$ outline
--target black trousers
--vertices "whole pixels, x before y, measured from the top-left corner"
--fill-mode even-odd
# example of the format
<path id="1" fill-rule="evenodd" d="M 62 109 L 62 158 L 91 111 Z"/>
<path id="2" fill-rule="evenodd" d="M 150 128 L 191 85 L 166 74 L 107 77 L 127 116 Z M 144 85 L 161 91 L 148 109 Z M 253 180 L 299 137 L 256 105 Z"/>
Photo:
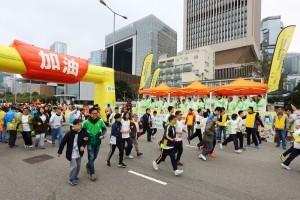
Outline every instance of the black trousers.
<path id="1" fill-rule="evenodd" d="M 233 141 L 234 143 L 235 150 L 238 150 L 239 149 L 238 145 L 238 141 L 237 136 L 236 134 L 230 134 L 229 137 L 225 138 L 227 139 L 222 143 L 222 145 L 226 145 L 230 142 Z"/>
<path id="2" fill-rule="evenodd" d="M 123 161 L 124 153 L 123 143 L 117 143 L 116 145 L 112 145 L 111 143 L 110 147 L 110 151 L 107 158 L 107 161 L 111 161 L 110 160 L 115 151 L 116 147 L 119 149 L 119 163 L 120 165 Z"/>
<path id="3" fill-rule="evenodd" d="M 152 130 L 151 128 L 151 135 L 154 136 L 157 132 L 157 128 L 153 128 Z"/>
<path id="4" fill-rule="evenodd" d="M 195 139 L 193 138 L 198 137 L 200 143 L 202 139 L 202 136 L 201 129 L 196 129 L 196 131 L 190 138 L 190 140 Z"/>
<path id="5" fill-rule="evenodd" d="M 290 147 L 292 148 L 291 152 L 289 156 L 283 163 L 284 165 L 289 166 L 292 161 L 298 156 L 300 155 L 300 149 L 296 149 L 292 147 L 294 146 Z"/>
<path id="6" fill-rule="evenodd" d="M 189 141 L 192 135 L 193 135 L 194 127 L 192 126 L 187 126 L 188 137 Z"/>
<path id="7" fill-rule="evenodd" d="M 243 133 L 241 132 L 237 132 L 237 137 L 239 141 L 239 149 L 243 149 L 244 148 L 243 145 L 244 138 L 243 137 Z"/>
<path id="8" fill-rule="evenodd" d="M 107 120 L 105 121 L 109 122 L 109 117 L 110 119 L 111 114 L 106 114 L 106 116 Z"/>
<path id="9" fill-rule="evenodd" d="M 123 149 L 125 150 L 126 156 L 129 156 L 131 153 L 132 147 L 133 149 L 132 140 L 129 138 L 124 138 L 122 139 L 123 141 Z M 127 143 L 127 145 L 125 148 L 125 143 Z"/>
<path id="10" fill-rule="evenodd" d="M 21 133 L 23 137 L 24 142 L 26 146 L 32 146 L 33 144 L 32 140 L 31 131 L 25 131 L 27 132 L 24 131 L 22 132 Z"/>
<path id="11" fill-rule="evenodd" d="M 260 134 L 257 130 L 256 133 L 256 135 L 259 142 L 260 145 L 262 141 L 262 140 L 260 136 Z"/>
<path id="12" fill-rule="evenodd" d="M 143 127 L 142 135 L 144 135 L 147 131 L 147 140 L 148 142 L 151 141 L 151 131 L 150 127 Z"/>
<path id="13" fill-rule="evenodd" d="M 255 129 L 253 128 L 246 128 L 247 138 L 247 145 L 250 145 L 251 141 L 251 138 L 250 138 L 252 135 L 252 140 L 256 147 L 257 145 L 258 147 L 258 143 Z"/>
<path id="14" fill-rule="evenodd" d="M 156 163 L 159 164 L 163 161 L 165 161 L 166 157 L 169 156 L 170 156 L 171 161 L 172 165 L 174 171 L 178 169 L 177 166 L 177 162 L 175 158 L 175 152 L 174 148 L 170 149 L 161 149 L 161 153 L 159 157 L 157 158 Z"/>
<path id="15" fill-rule="evenodd" d="M 293 150 L 294 149 L 293 144 L 289 149 L 284 152 L 283 155 L 285 157 L 290 154 Z"/>
<path id="16" fill-rule="evenodd" d="M 216 145 L 216 140 L 213 140 L 213 141 L 212 145 L 213 143 L 212 149 L 210 153 L 210 154 L 213 153 L 214 149 Z"/>
<path id="17" fill-rule="evenodd" d="M 15 130 L 13 131 L 8 131 L 9 135 L 9 142 L 8 143 L 10 147 L 14 147 L 15 145 L 16 140 L 17 136 L 17 131 Z"/>
<path id="18" fill-rule="evenodd" d="M 177 154 L 176 157 L 176 161 L 180 161 L 181 155 L 182 157 L 183 149 L 183 142 L 181 141 L 179 142 L 175 142 L 174 148 L 175 150 L 175 154 Z"/>

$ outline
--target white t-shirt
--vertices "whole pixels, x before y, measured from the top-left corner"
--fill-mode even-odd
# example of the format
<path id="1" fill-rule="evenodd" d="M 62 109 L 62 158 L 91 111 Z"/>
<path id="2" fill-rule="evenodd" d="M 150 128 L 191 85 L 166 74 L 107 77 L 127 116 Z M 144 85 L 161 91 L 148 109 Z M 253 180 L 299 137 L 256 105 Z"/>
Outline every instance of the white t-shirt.
<path id="1" fill-rule="evenodd" d="M 184 123 L 182 119 L 181 121 L 177 121 L 176 127 L 175 131 L 178 132 L 182 132 L 184 128 Z M 182 135 L 181 134 L 177 134 L 176 132 L 176 140 L 178 141 L 182 141 Z"/>
<path id="2" fill-rule="evenodd" d="M 140 132 L 140 129 L 139 122 L 134 122 L 135 126 L 136 126 L 137 132 Z"/>
<path id="3" fill-rule="evenodd" d="M 300 149 L 300 143 L 298 143 L 295 141 L 294 140 L 294 145 L 293 145 L 295 149 Z M 292 134 L 295 134 L 300 135 L 300 129 L 295 130 L 297 129 L 294 130 L 296 131 Z"/>
<path id="4" fill-rule="evenodd" d="M 157 119 L 156 116 L 152 116 L 152 128 L 151 126 L 152 129 L 157 128 L 157 124 L 155 123 L 157 123 Z"/>
<path id="5" fill-rule="evenodd" d="M 235 120 L 230 120 L 227 122 L 229 126 L 228 125 L 229 133 L 230 134 L 236 134 L 238 129 L 239 129 L 239 120 L 237 119 Z"/>
<path id="6" fill-rule="evenodd" d="M 204 134 L 207 121 L 208 118 L 205 118 L 201 119 L 201 133 Z"/>
<path id="7" fill-rule="evenodd" d="M 164 119 L 163 122 L 164 122 L 168 123 L 169 121 L 168 122 L 170 115 L 171 114 L 167 114 Z"/>
<path id="8" fill-rule="evenodd" d="M 196 124 L 195 128 L 197 129 L 201 129 L 201 120 L 204 118 L 198 114 L 197 113 L 196 118 Z M 198 122 L 200 122 L 200 124 L 197 123 Z"/>
<path id="9" fill-rule="evenodd" d="M 46 116 L 43 114 L 44 115 L 40 116 L 40 118 L 43 122 L 44 124 L 46 120 Z"/>
<path id="10" fill-rule="evenodd" d="M 78 134 L 75 134 L 74 142 L 73 147 L 72 155 L 72 159 L 76 159 L 80 157 L 78 143 L 77 144 L 78 138 Z"/>
<path id="11" fill-rule="evenodd" d="M 22 121 L 23 131 L 29 132 L 30 130 L 29 121 L 28 117 L 29 119 L 29 115 L 22 115 Z"/>
<path id="12" fill-rule="evenodd" d="M 125 120 L 127 121 L 123 120 L 122 121 L 122 130 L 125 131 L 129 131 L 130 129 L 130 120 Z M 122 138 L 129 138 L 130 137 L 129 132 L 125 134 L 122 134 Z"/>

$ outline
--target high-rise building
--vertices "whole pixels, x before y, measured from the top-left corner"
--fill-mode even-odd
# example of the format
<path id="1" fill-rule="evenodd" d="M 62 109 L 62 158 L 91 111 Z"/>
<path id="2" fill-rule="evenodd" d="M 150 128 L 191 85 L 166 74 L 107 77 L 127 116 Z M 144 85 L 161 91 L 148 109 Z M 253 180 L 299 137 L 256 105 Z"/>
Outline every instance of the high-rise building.
<path id="1" fill-rule="evenodd" d="M 177 33 L 171 28 L 155 16 L 151 14 L 139 20 L 116 31 L 115 32 L 115 67 L 114 65 L 115 70 L 140 76 L 141 75 L 144 58 L 150 53 L 154 53 L 153 63 L 156 65 L 158 60 L 159 55 L 163 54 L 167 54 L 170 56 L 175 56 L 177 51 Z M 112 67 L 112 55 L 113 33 L 105 36 L 105 46 L 107 51 L 106 60 L 105 62 L 108 67 Z"/>
<path id="2" fill-rule="evenodd" d="M 260 50 L 262 58 L 265 57 L 273 57 L 275 46 L 276 46 L 277 38 L 282 29 L 284 28 L 283 23 L 281 20 L 281 16 L 269 16 L 271 17 L 264 18 L 261 22 L 261 39 Z"/>
<path id="3" fill-rule="evenodd" d="M 66 44 L 62 42 L 55 42 L 50 46 L 50 50 L 57 53 L 63 54 L 67 54 L 67 44 Z"/>
<path id="4" fill-rule="evenodd" d="M 259 58 L 260 34 L 261 10 L 261 0 L 184 0 L 184 29 L 183 33 L 184 37 L 184 51 L 187 51 L 204 46 L 211 46 L 215 51 L 215 70 L 226 69 L 222 75 L 221 73 L 221 78 L 228 78 L 227 74 L 234 74 L 235 68 L 245 64 L 257 61 Z"/>
<path id="5" fill-rule="evenodd" d="M 91 51 L 91 55 L 89 59 L 87 60 L 89 60 L 89 64 L 90 64 L 98 66 L 102 66 L 102 60 L 103 50 L 94 50 L 96 51 Z"/>
<path id="6" fill-rule="evenodd" d="M 284 73 L 287 74 L 296 74 L 300 75 L 300 53 L 288 53 L 286 57 L 285 56 L 284 65 Z"/>

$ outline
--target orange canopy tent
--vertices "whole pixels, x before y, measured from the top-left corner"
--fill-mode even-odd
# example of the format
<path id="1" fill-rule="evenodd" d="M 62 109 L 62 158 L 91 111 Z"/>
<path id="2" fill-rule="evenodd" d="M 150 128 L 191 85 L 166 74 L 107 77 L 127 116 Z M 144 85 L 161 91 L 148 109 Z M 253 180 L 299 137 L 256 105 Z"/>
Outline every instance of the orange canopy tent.
<path id="1" fill-rule="evenodd" d="M 243 78 L 239 78 L 233 82 L 229 84 L 217 87 L 214 89 L 213 90 L 215 95 L 219 94 L 224 96 L 237 95 L 254 95 L 263 94 L 267 92 L 267 84 L 256 82 L 244 80 Z"/>
<path id="2" fill-rule="evenodd" d="M 154 88 L 142 90 L 139 91 L 140 94 L 152 95 L 157 97 L 158 96 L 168 96 L 169 92 L 171 96 L 179 96 L 183 95 L 179 88 L 172 88 L 168 86 L 164 83 L 161 83 L 160 85 Z"/>
<path id="3" fill-rule="evenodd" d="M 189 95 L 207 95 L 209 94 L 211 89 L 207 86 L 202 84 L 198 81 L 194 81 L 193 83 L 184 88 L 183 88 L 179 90 Z"/>

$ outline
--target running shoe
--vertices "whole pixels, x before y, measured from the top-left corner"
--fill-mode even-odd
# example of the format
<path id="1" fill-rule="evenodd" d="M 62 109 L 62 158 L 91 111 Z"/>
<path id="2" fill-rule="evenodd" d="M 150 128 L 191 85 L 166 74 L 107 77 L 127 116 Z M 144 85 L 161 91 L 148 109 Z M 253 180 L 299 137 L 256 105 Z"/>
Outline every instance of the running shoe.
<path id="1" fill-rule="evenodd" d="M 177 176 L 183 173 L 183 170 L 178 170 L 178 169 L 174 171 L 174 174 Z"/>
<path id="2" fill-rule="evenodd" d="M 206 157 L 204 155 L 200 154 L 199 157 L 201 159 L 205 161 L 206 161 Z"/>
<path id="3" fill-rule="evenodd" d="M 216 155 L 213 153 L 211 153 L 207 155 L 211 156 L 209 157 L 216 158 Z"/>
<path id="4" fill-rule="evenodd" d="M 282 153 L 280 156 L 281 161 L 283 162 L 287 159 L 286 158 Z"/>
<path id="5" fill-rule="evenodd" d="M 290 170 L 292 169 L 288 166 L 282 163 L 281 162 L 281 166 L 286 169 L 289 170 Z"/>
<path id="6" fill-rule="evenodd" d="M 74 186 L 78 185 L 77 184 L 75 180 L 70 180 L 68 181 L 70 185 Z"/>
<path id="7" fill-rule="evenodd" d="M 158 165 L 155 160 L 154 162 L 153 160 L 152 165 L 153 163 L 153 167 L 157 172 L 158 170 Z"/>
<path id="8" fill-rule="evenodd" d="M 121 168 L 126 168 L 128 166 L 122 162 L 122 164 L 121 162 L 118 166 Z"/>
<path id="9" fill-rule="evenodd" d="M 220 145 L 220 150 L 223 150 L 223 146 L 221 142 Z"/>

